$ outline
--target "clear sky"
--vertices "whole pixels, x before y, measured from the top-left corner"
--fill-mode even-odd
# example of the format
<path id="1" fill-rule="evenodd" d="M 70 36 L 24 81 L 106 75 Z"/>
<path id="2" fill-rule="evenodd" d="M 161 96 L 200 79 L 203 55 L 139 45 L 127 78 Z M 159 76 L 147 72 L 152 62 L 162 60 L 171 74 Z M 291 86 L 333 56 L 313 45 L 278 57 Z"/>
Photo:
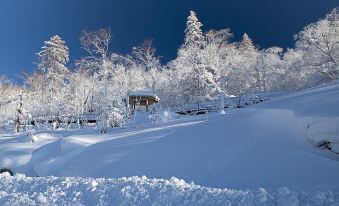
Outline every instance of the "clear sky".
<path id="1" fill-rule="evenodd" d="M 4 74 L 15 81 L 19 81 L 16 75 L 23 70 L 30 73 L 37 68 L 33 62 L 37 61 L 35 53 L 39 51 L 44 41 L 57 34 L 65 40 L 70 50 L 71 62 L 86 53 L 80 48 L 79 37 L 82 30 L 95 30 L 101 27 L 111 26 L 113 38 L 110 50 L 122 54 L 129 53 L 132 47 L 137 45 L 146 39 L 153 39 L 158 52 L 164 63 L 176 57 L 177 49 L 183 41 L 186 18 L 191 10 L 195 10 L 200 20 L 204 25 L 203 30 L 231 28 L 235 35 L 234 41 L 240 39 L 243 33 L 247 32 L 254 42 L 262 47 L 279 46 L 285 48 L 294 46 L 293 36 L 308 24 L 322 17 L 336 6 L 339 6 L 339 0 L 0 0 L 0 74 Z"/>

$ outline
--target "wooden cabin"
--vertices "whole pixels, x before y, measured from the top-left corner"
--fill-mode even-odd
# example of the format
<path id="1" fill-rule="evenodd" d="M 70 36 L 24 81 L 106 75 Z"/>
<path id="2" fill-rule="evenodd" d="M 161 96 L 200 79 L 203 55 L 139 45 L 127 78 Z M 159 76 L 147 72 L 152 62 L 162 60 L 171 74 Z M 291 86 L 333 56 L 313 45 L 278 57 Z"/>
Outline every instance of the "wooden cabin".
<path id="1" fill-rule="evenodd" d="M 146 111 L 149 111 L 149 106 L 150 106 L 160 101 L 160 98 L 156 96 L 156 95 L 149 91 L 133 91 L 135 92 L 130 92 L 128 95 L 130 108 L 133 110 L 137 109 L 136 108 L 136 106 L 144 106 L 146 107 Z"/>

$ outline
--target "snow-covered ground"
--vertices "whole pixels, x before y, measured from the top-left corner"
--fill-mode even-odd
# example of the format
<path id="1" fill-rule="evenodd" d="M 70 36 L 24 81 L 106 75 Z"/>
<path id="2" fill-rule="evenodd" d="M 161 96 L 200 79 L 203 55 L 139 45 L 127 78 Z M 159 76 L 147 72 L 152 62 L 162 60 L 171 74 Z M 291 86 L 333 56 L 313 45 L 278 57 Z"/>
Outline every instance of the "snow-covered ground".
<path id="1" fill-rule="evenodd" d="M 33 178 L 18 176 L 14 178 L 4 177 L 0 178 L 0 204 L 21 201 L 50 204 L 54 202 L 60 205 L 74 201 L 91 205 L 107 203 L 125 205 L 137 204 L 142 205 L 182 204 L 219 205 L 229 205 L 242 202 L 246 205 L 274 205 L 282 201 L 287 201 L 286 205 L 328 205 L 339 204 L 339 155 L 326 149 L 321 149 L 314 146 L 321 141 L 331 141 L 335 148 L 339 142 L 339 81 L 328 85 L 288 94 L 251 107 L 229 111 L 224 115 L 213 114 L 194 116 L 181 116 L 165 113 L 164 121 L 156 125 L 138 124 L 130 128 L 112 130 L 105 134 L 99 134 L 97 130 L 88 129 L 39 133 L 32 137 L 9 134 L 0 136 L 0 168 L 8 167 L 19 173 L 23 173 L 29 176 L 40 176 Z M 152 179 L 132 177 L 144 175 Z M 211 189 L 213 188 L 232 188 L 230 189 Z M 51 175 L 61 177 L 43 177 Z M 68 178 L 70 177 L 87 177 L 85 178 Z"/>
<path id="2" fill-rule="evenodd" d="M 169 179 L 149 179 L 145 176 L 141 177 L 133 177 L 114 179 L 106 178 L 102 178 L 56 177 L 37 177 L 33 178 L 20 175 L 13 177 L 4 177 L 0 176 L 0 205 L 95 205 L 142 205 L 146 206 L 153 205 L 200 205 L 205 206 L 228 205 L 272 205 L 285 206 L 308 205 L 335 205 L 339 204 L 339 193 L 334 193 L 330 191 L 305 193 L 306 192 L 294 192 L 285 187 L 279 189 L 273 192 L 269 192 L 262 188 L 255 190 L 245 190 L 223 189 L 204 187 L 190 183 L 186 183 L 184 180 L 173 177 Z"/>

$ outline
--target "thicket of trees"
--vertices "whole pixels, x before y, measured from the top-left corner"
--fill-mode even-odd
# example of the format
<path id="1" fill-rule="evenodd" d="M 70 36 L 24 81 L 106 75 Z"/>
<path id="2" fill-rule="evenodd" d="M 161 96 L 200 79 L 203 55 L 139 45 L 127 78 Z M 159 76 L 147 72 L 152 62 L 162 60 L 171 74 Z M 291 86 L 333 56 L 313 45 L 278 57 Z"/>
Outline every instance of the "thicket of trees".
<path id="1" fill-rule="evenodd" d="M 203 32 L 202 25 L 195 12 L 191 11 L 187 19 L 184 42 L 178 50 L 177 58 L 163 65 L 151 41 L 147 40 L 140 45 L 133 48 L 130 55 L 121 55 L 114 53 L 110 47 L 111 35 L 111 28 L 103 28 L 96 31 L 83 31 L 80 38 L 81 47 L 89 54 L 71 63 L 75 69 L 69 70 L 69 52 L 65 41 L 57 35 L 46 41 L 37 56 L 39 61 L 38 68 L 33 74 L 24 74 L 25 82 L 23 86 L 14 85 L 4 76 L 0 76 L 0 119 L 2 127 L 10 121 L 19 124 L 30 121 L 57 119 L 63 116 L 77 118 L 85 113 L 94 112 L 102 117 L 102 125 L 116 125 L 123 117 L 125 104 L 122 100 L 129 91 L 142 90 L 150 90 L 161 98 L 161 105 L 165 107 L 213 99 L 221 90 L 230 95 L 240 95 L 250 92 L 256 92 L 282 90 L 293 90 L 313 86 L 339 78 L 339 31 L 338 10 L 334 9 L 322 19 L 305 27 L 302 31 L 295 36 L 296 43 L 295 48 L 284 51 L 280 47 L 261 48 L 253 43 L 250 37 L 246 33 L 240 42 L 231 42 L 233 34 L 230 29 L 214 30 Z"/>

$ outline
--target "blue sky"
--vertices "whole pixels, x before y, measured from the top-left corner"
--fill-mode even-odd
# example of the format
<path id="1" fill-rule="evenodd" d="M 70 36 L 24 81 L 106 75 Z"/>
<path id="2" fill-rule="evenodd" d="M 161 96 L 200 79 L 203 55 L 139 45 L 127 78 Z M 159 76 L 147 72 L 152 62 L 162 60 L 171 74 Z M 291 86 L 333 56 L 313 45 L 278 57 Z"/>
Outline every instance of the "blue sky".
<path id="1" fill-rule="evenodd" d="M 339 6 L 339 0 L 166 0 L 51 0 L 0 0 L 0 74 L 5 74 L 15 81 L 21 81 L 15 76 L 23 70 L 29 73 L 37 69 L 33 62 L 37 61 L 35 53 L 39 51 L 44 41 L 57 34 L 65 40 L 70 50 L 70 56 L 73 61 L 86 53 L 80 48 L 79 37 L 82 30 L 93 30 L 103 27 L 111 26 L 113 37 L 110 49 L 115 52 L 124 54 L 130 52 L 131 48 L 139 44 L 146 39 L 153 39 L 158 52 L 162 57 L 163 63 L 175 58 L 177 49 L 183 41 L 184 35 L 185 22 L 190 10 L 195 10 L 200 20 L 204 25 L 203 30 L 231 28 L 235 34 L 234 40 L 238 40 L 244 32 L 248 33 L 255 43 L 263 47 L 267 47 L 276 45 L 285 48 L 294 46 L 293 35 L 298 32 L 306 25 L 322 17 L 336 6 Z"/>

